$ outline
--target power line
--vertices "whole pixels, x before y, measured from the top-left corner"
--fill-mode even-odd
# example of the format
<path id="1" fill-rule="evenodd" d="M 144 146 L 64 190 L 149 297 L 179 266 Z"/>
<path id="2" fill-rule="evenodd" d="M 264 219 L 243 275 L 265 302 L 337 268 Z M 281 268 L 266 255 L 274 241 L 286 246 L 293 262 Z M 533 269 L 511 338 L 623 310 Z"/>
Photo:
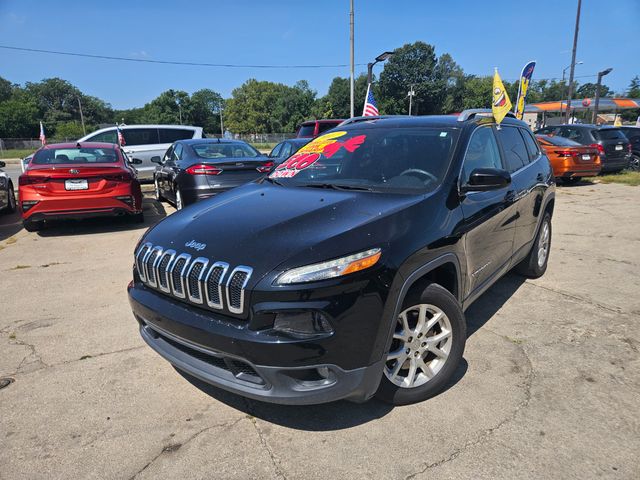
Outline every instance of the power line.
<path id="1" fill-rule="evenodd" d="M 34 53 L 41 53 L 88 58 L 145 63 L 190 66 L 194 66 L 224 68 L 249 68 L 272 69 L 292 69 L 315 68 L 335 68 L 348 67 L 350 64 L 300 65 L 280 65 L 226 64 L 220 64 L 196 62 L 172 61 L 122 57 L 81 53 L 75 52 L 49 50 L 1 45 L 0 45 L 0 48 L 10 50 Z M 363 66 L 366 64 L 362 63 L 357 66 Z"/>

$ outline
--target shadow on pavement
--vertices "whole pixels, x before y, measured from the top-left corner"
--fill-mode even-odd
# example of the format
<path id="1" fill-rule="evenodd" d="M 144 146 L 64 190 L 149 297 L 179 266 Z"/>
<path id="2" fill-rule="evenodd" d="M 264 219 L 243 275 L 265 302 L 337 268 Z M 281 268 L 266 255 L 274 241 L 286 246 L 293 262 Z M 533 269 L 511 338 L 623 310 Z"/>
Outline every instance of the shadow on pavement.
<path id="1" fill-rule="evenodd" d="M 523 276 L 513 273 L 509 273 L 498 281 L 491 287 L 472 304 L 465 313 L 467 324 L 467 337 L 470 337 L 491 319 L 495 314 L 515 293 L 526 280 Z"/>
<path id="2" fill-rule="evenodd" d="M 11 237 L 17 233 L 22 229 L 22 221 L 19 212 L 14 212 L 9 214 L 5 213 L 0 213 L 0 241 L 3 241 Z"/>
<path id="3" fill-rule="evenodd" d="M 143 201 L 144 223 L 137 223 L 127 216 L 115 217 L 100 217 L 81 220 L 59 220 L 47 221 L 43 229 L 37 232 L 38 236 L 45 237 L 77 235 L 86 235 L 104 233 L 116 231 L 135 230 L 148 228 L 167 216 L 165 209 L 162 203 L 144 196 Z"/>
<path id="4" fill-rule="evenodd" d="M 177 372 L 191 384 L 209 396 L 231 407 L 262 420 L 293 429 L 307 431 L 335 431 L 355 427 L 383 417 L 396 407 L 380 401 L 375 398 L 361 404 L 345 401 L 338 401 L 324 404 L 299 406 L 295 405 L 281 405 L 253 400 L 231 393 L 208 384 L 193 376 L 176 368 Z M 464 358 L 451 380 L 443 391 L 446 391 L 458 382 L 466 373 L 468 365 Z"/>

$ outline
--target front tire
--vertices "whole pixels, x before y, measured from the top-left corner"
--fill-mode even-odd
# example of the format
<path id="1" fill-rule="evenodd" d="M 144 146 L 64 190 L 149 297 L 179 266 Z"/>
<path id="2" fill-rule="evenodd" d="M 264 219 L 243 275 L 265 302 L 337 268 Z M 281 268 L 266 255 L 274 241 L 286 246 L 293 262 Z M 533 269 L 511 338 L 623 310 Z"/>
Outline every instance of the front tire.
<path id="1" fill-rule="evenodd" d="M 382 380 L 376 396 L 386 402 L 395 405 L 403 405 L 423 401 L 436 395 L 444 389 L 456 370 L 462 358 L 466 340 L 466 323 L 461 306 L 454 296 L 440 285 L 431 284 L 419 295 L 408 296 L 404 301 L 401 313 L 396 320 L 396 324 L 391 345 L 386 358 Z"/>
<path id="2" fill-rule="evenodd" d="M 582 177 L 574 177 L 576 176 L 573 177 L 563 178 L 563 183 L 566 185 L 574 185 L 578 183 L 582 180 Z"/>
<path id="3" fill-rule="evenodd" d="M 552 230 L 551 223 L 551 216 L 549 212 L 545 212 L 543 219 L 530 252 L 524 260 L 516 266 L 516 271 L 522 275 L 529 278 L 538 278 L 545 274 L 548 264 L 551 241 Z"/>

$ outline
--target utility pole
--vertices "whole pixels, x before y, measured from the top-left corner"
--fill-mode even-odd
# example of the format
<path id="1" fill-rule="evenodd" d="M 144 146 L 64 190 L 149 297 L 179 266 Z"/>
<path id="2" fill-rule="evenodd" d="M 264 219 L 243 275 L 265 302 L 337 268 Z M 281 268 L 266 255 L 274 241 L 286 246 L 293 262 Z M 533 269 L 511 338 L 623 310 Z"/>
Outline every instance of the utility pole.
<path id="1" fill-rule="evenodd" d="M 77 98 L 78 101 L 79 109 L 83 131 L 83 135 L 86 135 L 86 130 L 85 125 L 82 108 L 80 97 Z"/>
<path id="2" fill-rule="evenodd" d="M 353 118 L 354 116 L 354 0 L 350 0 L 350 117 Z"/>
<path id="3" fill-rule="evenodd" d="M 219 107 L 219 111 L 221 128 L 221 138 L 224 138 L 224 130 L 223 117 L 223 113 L 222 102 Z"/>
<path id="4" fill-rule="evenodd" d="M 573 93 L 574 69 L 575 69 L 577 45 L 579 29 L 581 6 L 581 0 L 578 0 L 576 19 L 572 52 L 572 56 L 570 72 L 568 93 L 566 114 L 565 123 L 569 123 L 569 119 L 571 114 L 571 101 Z"/>
<path id="5" fill-rule="evenodd" d="M 409 116 L 411 116 L 412 112 L 412 100 L 415 93 L 413 86 L 413 85 L 414 84 L 410 85 L 410 89 L 408 93 L 409 99 L 410 99 L 409 104 Z"/>
<path id="6" fill-rule="evenodd" d="M 182 113 L 181 106 L 179 102 L 177 102 L 177 104 L 179 111 L 179 120 L 181 126 L 182 124 Z"/>

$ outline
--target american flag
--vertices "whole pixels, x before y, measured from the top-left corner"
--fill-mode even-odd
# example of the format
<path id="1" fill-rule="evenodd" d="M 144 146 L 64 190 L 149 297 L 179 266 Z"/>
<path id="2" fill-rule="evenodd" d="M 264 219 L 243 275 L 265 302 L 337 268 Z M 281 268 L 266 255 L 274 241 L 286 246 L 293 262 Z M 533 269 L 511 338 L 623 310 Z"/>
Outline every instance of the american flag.
<path id="1" fill-rule="evenodd" d="M 367 91 L 367 97 L 364 105 L 363 112 L 362 116 L 378 116 L 379 112 L 370 86 L 369 84 Z"/>
<path id="2" fill-rule="evenodd" d="M 41 121 L 40 123 L 40 131 L 39 138 L 40 140 L 42 145 L 45 145 L 46 143 L 46 138 L 43 125 Z"/>
<path id="3" fill-rule="evenodd" d="M 122 132 L 119 127 L 119 126 L 116 125 L 117 135 L 118 143 L 120 146 L 124 146 L 126 143 Z"/>

